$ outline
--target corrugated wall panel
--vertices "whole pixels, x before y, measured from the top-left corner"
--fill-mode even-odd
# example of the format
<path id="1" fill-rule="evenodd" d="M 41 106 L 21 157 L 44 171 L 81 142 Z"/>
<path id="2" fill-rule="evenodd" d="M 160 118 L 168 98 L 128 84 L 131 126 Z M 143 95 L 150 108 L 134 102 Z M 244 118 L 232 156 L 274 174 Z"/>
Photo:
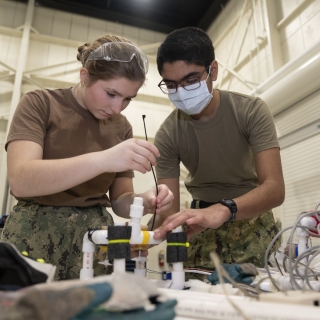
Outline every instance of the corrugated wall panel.
<path id="1" fill-rule="evenodd" d="M 88 41 L 91 41 L 99 37 L 107 32 L 106 30 L 107 26 L 106 21 L 100 20 L 101 19 L 90 18 L 88 24 L 89 22 L 88 29 Z"/>
<path id="2" fill-rule="evenodd" d="M 54 17 L 52 24 L 52 30 L 50 35 L 55 37 L 67 39 L 70 39 L 70 30 L 72 22 L 72 14 L 67 13 L 58 11 L 56 11 Z M 86 20 L 89 18 L 83 18 Z"/>
<path id="3" fill-rule="evenodd" d="M 80 41 L 81 44 L 88 41 L 89 37 L 89 28 L 90 24 L 89 23 L 90 19 L 86 17 L 78 15 L 72 15 L 71 19 L 69 40 L 70 39 L 74 39 L 78 41 Z M 101 31 L 100 36 L 104 33 Z"/>
<path id="4" fill-rule="evenodd" d="M 48 55 L 50 51 L 50 48 L 51 44 L 43 42 L 35 41 L 30 41 L 29 48 L 29 52 L 27 64 L 26 66 L 26 70 L 32 70 L 47 66 L 48 64 Z M 45 71 L 43 73 L 45 76 Z"/>
<path id="5" fill-rule="evenodd" d="M 320 89 L 318 90 L 301 101 L 300 101 L 290 108 L 277 115 L 275 119 L 279 137 L 288 134 L 293 131 L 312 122 L 316 119 L 320 119 Z"/>
<path id="6" fill-rule="evenodd" d="M 282 207 L 283 211 L 283 228 L 293 225 L 299 213 L 313 209 L 320 201 L 320 134 L 304 141 L 282 150 L 281 154 L 286 188 L 286 198 Z M 290 233 L 287 233 L 284 238 L 287 239 Z"/>
<path id="7" fill-rule="evenodd" d="M 54 20 L 55 15 L 55 11 L 53 10 L 49 10 L 45 8 L 41 7 L 35 7 L 33 25 L 36 30 L 41 34 L 48 35 L 52 35 L 53 22 Z"/>
<path id="8" fill-rule="evenodd" d="M 18 2 L 12 1 L 1 1 L 0 19 L 1 23 L 2 26 L 10 28 L 17 28 L 21 26 L 25 23 L 26 5 Z"/>
<path id="9" fill-rule="evenodd" d="M 0 57 L 1 61 L 4 62 L 10 67 L 14 69 L 16 68 L 18 61 L 18 53 L 20 49 L 21 39 L 21 38 L 14 37 L 10 36 L 3 35 L 1 36 L 0 37 L 0 42 L 2 46 Z M 2 67 L 2 65 L 0 70 L 2 70 L 6 68 Z"/>

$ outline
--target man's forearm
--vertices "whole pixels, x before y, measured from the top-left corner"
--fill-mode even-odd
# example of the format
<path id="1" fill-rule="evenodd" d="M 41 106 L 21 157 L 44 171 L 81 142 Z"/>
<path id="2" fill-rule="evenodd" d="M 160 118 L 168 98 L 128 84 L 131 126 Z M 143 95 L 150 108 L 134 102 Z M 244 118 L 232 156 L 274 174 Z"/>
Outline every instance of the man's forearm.
<path id="1" fill-rule="evenodd" d="M 237 215 L 237 220 L 242 220 L 251 218 L 259 215 L 266 212 L 271 209 L 281 205 L 284 200 L 284 187 L 273 182 L 267 182 L 263 184 L 244 195 L 240 197 L 233 199 L 236 202 L 238 210 Z"/>

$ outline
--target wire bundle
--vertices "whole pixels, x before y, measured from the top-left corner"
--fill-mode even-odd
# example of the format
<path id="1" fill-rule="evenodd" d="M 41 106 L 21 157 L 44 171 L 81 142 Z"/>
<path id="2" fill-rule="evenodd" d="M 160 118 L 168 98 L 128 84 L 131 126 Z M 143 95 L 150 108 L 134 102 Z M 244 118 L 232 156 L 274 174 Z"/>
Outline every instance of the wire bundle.
<path id="1" fill-rule="evenodd" d="M 295 245 L 293 240 L 298 228 L 303 229 L 307 234 L 309 239 L 312 237 L 320 238 L 320 224 L 318 224 L 316 228 L 308 227 L 301 224 L 302 219 L 306 217 L 313 217 L 320 221 L 320 215 L 319 204 L 316 206 L 314 211 L 300 213 L 294 225 L 281 230 L 274 238 L 269 245 L 265 253 L 265 262 L 266 260 L 265 268 L 270 280 L 277 291 L 290 290 L 303 290 L 320 291 L 320 282 L 317 282 L 320 274 L 317 269 L 313 269 L 311 266 L 315 259 L 320 258 L 319 254 L 320 252 L 320 246 L 312 246 L 296 256 L 294 253 L 294 249 Z M 279 263 L 275 253 L 273 256 L 279 271 L 283 276 L 287 275 L 289 279 L 289 286 L 285 287 L 281 286 L 278 281 L 275 280 L 271 273 L 268 263 L 268 257 L 271 249 L 275 242 L 280 238 L 282 234 L 291 229 L 291 232 L 287 242 L 288 254 L 285 254 L 278 249 L 276 253 L 283 253 L 283 260 Z M 314 280 L 311 284 L 310 280 Z"/>

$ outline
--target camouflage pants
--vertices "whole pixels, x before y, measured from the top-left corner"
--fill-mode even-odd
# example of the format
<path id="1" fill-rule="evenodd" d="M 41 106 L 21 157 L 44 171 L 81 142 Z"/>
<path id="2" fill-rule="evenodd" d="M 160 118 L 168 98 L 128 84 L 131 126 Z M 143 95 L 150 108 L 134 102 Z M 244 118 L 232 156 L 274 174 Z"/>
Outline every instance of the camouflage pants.
<path id="1" fill-rule="evenodd" d="M 215 251 L 218 255 L 222 263 L 231 264 L 253 263 L 256 267 L 264 267 L 265 263 L 264 258 L 265 252 L 269 244 L 278 232 L 273 215 L 272 211 L 268 211 L 260 216 L 245 220 L 228 222 L 223 225 L 218 229 L 207 229 L 202 232 L 195 235 L 190 239 L 190 246 L 188 249 L 188 262 L 184 263 L 186 268 L 195 267 L 199 267 L 207 269 L 215 269 L 210 257 L 210 252 Z M 277 249 L 280 245 L 280 239 L 275 244 L 270 253 Z"/>
<path id="2" fill-rule="evenodd" d="M 1 240 L 9 242 L 15 245 L 20 252 L 25 251 L 33 258 L 43 258 L 46 263 L 50 263 L 57 266 L 55 280 L 79 279 L 80 270 L 82 267 L 82 244 L 84 235 L 89 228 L 94 229 L 101 229 L 101 226 L 113 225 L 113 220 L 111 215 L 105 208 L 100 206 L 83 208 L 81 207 L 64 207 L 40 205 L 31 201 L 20 200 L 7 218 L 3 231 Z M 108 270 L 102 265 L 96 262 L 104 260 L 103 253 L 97 245 L 94 263 L 94 271 L 95 275 L 110 273 L 112 269 Z"/>

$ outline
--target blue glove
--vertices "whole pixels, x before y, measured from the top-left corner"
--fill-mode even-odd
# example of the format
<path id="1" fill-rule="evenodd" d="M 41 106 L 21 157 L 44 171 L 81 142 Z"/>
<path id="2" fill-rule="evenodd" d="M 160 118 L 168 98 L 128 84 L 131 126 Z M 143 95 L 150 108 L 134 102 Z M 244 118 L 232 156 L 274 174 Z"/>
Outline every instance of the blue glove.
<path id="1" fill-rule="evenodd" d="M 258 273 L 255 266 L 253 264 L 249 263 L 246 263 L 242 264 L 221 264 L 224 269 L 235 282 L 247 284 L 251 284 Z M 208 280 L 213 284 L 220 284 L 217 271 L 215 270 L 212 274 L 208 276 Z M 227 279 L 223 277 L 224 283 L 230 283 Z"/>

